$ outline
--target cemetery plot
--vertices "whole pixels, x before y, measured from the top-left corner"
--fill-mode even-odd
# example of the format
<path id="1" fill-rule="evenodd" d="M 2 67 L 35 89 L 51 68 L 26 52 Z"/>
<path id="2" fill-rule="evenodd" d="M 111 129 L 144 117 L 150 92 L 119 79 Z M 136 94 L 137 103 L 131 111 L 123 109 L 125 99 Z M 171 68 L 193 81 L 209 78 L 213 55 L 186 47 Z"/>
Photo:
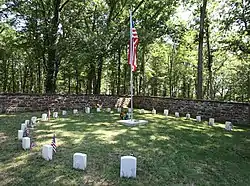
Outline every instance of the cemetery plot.
<path id="1" fill-rule="evenodd" d="M 229 121 L 221 124 L 213 119 L 207 120 L 203 119 L 197 123 L 195 115 L 190 119 L 186 119 L 186 113 L 180 113 L 178 118 L 174 110 L 167 113 L 162 111 L 157 114 L 151 114 L 151 110 L 142 110 L 138 110 L 134 112 L 135 119 L 148 120 L 149 124 L 130 127 L 116 123 L 120 118 L 120 114 L 113 107 L 114 113 L 107 112 L 107 108 L 97 114 L 96 108 L 92 108 L 87 114 L 84 109 L 78 111 L 80 115 L 74 115 L 71 109 L 63 117 L 60 111 L 58 117 L 45 121 L 41 121 L 43 113 L 28 113 L 8 115 L 0 115 L 0 146 L 1 150 L 0 159 L 0 185 L 47 185 L 160 185 L 213 185 L 245 185 L 250 182 L 248 174 L 250 167 L 249 155 L 250 151 L 250 133 L 248 128 L 233 126 Z M 28 118 L 32 118 L 30 124 L 35 123 L 34 127 L 29 132 L 29 137 L 23 137 L 20 129 L 26 127 Z M 56 140 L 56 154 L 51 144 L 55 133 Z"/>

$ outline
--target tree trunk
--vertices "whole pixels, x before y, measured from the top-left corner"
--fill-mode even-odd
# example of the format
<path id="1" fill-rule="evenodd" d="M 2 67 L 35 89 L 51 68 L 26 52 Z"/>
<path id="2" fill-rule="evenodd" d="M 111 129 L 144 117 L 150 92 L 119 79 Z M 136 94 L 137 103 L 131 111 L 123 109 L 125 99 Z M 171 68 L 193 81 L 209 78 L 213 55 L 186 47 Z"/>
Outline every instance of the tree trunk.
<path id="1" fill-rule="evenodd" d="M 203 94 L 202 96 L 203 77 L 203 48 L 204 30 L 204 23 L 205 19 L 206 11 L 207 0 L 203 0 L 203 4 L 201 8 L 200 9 L 200 23 L 199 40 L 198 57 L 198 64 L 197 83 L 197 99 L 202 99 Z"/>
<path id="2" fill-rule="evenodd" d="M 172 77 L 173 65 L 175 50 L 175 45 L 173 45 L 171 59 L 168 61 L 170 61 L 169 70 L 169 96 L 172 97 L 173 92 Z"/>
<path id="3" fill-rule="evenodd" d="M 76 85 L 75 90 L 77 95 L 79 92 L 79 75 L 78 66 L 76 63 L 75 70 L 75 75 L 76 81 Z"/>
<path id="4" fill-rule="evenodd" d="M 71 74 L 69 74 L 68 81 L 68 94 L 72 93 L 71 92 Z"/>
<path id="5" fill-rule="evenodd" d="M 94 94 L 100 94 L 101 90 L 101 81 L 102 75 L 103 61 L 103 57 L 101 56 L 99 56 L 98 60 L 97 75 L 96 84 L 94 90 Z"/>
<path id="6" fill-rule="evenodd" d="M 118 53 L 118 70 L 117 68 L 118 72 L 118 76 L 117 79 L 118 77 L 117 86 L 117 95 L 120 95 L 120 91 L 121 77 L 121 47 L 119 44 Z"/>
<path id="7" fill-rule="evenodd" d="M 212 84 L 213 86 L 212 80 L 213 76 L 212 78 L 212 65 L 213 61 L 212 60 L 212 56 L 210 46 L 210 40 L 209 36 L 210 38 L 209 29 L 209 23 L 207 22 L 206 30 L 206 34 L 207 38 L 206 37 L 207 44 L 208 60 L 208 75 L 209 73 L 208 82 L 208 91 L 209 95 L 208 93 L 209 96 L 207 96 L 211 99 L 213 99 L 213 88 Z"/>
<path id="8" fill-rule="evenodd" d="M 59 69 L 59 63 L 57 55 L 58 34 L 57 34 L 59 22 L 59 12 L 61 0 L 53 0 L 53 8 L 54 8 L 53 12 L 53 16 L 51 26 L 51 31 L 50 29 L 48 44 L 49 42 L 48 51 L 47 71 L 46 78 L 46 83 L 45 85 L 46 93 L 54 93 L 56 89 L 56 81 L 57 75 L 56 71 L 58 67 Z"/>
<path id="9" fill-rule="evenodd" d="M 146 89 L 145 83 L 146 85 L 145 80 L 145 58 L 146 48 L 146 44 L 143 44 L 142 47 L 142 54 L 141 69 L 141 73 L 140 80 L 139 89 L 140 93 L 142 90 L 142 95 L 145 96 L 145 87 Z"/>

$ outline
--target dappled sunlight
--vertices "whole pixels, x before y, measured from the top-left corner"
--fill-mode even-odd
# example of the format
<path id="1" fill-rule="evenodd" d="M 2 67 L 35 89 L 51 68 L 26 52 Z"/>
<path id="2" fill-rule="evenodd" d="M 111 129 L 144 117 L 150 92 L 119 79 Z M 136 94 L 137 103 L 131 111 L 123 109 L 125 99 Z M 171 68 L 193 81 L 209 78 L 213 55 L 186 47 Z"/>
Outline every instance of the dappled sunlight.
<path id="1" fill-rule="evenodd" d="M 52 125 L 51 128 L 60 128 L 66 126 L 68 124 L 59 124 L 55 125 Z"/>
<path id="2" fill-rule="evenodd" d="M 100 129 L 98 130 L 97 130 L 93 132 L 92 133 L 92 134 L 96 134 L 97 138 L 105 141 L 108 142 L 114 143 L 115 142 L 114 138 L 119 135 L 124 133 L 128 130 L 124 129 L 116 130 L 108 131 Z"/>
<path id="3" fill-rule="evenodd" d="M 232 138 L 234 136 L 231 134 L 224 134 L 224 136 Z"/>
<path id="4" fill-rule="evenodd" d="M 10 161 L 10 163 L 0 164 L 0 170 L 3 171 L 8 171 L 10 169 L 15 168 L 21 165 L 23 165 L 27 163 L 28 159 L 32 154 L 29 154 L 28 152 L 24 152 L 22 153 L 18 156 L 17 157 L 13 157 Z"/>
<path id="5" fill-rule="evenodd" d="M 0 179 L 4 177 L 6 185 L 22 185 L 33 183 L 38 180 L 40 185 L 46 185 L 48 182 L 55 185 L 137 185 L 140 183 L 143 185 L 165 185 L 165 183 L 178 183 L 180 177 L 195 184 L 197 179 L 221 180 L 220 171 L 224 174 L 232 174 L 233 179 L 238 179 L 243 174 L 247 175 L 249 165 L 250 145 L 249 133 L 248 128 L 234 127 L 233 131 L 228 132 L 224 130 L 224 124 L 217 123 L 213 126 L 208 126 L 206 121 L 200 123 L 190 120 L 185 120 L 182 118 L 170 118 L 166 119 L 164 115 L 138 114 L 137 118 L 149 120 L 148 125 L 141 125 L 130 127 L 118 124 L 119 114 L 110 114 L 104 113 L 93 113 L 91 116 L 83 113 L 83 117 L 69 116 L 65 118 L 54 119 L 47 122 L 39 123 L 31 132 L 31 139 L 35 141 L 36 145 L 31 151 L 23 151 L 17 138 L 17 133 L 12 131 L 20 127 L 20 123 L 26 119 L 21 114 L 15 122 L 12 118 L 5 121 L 12 127 L 3 126 L 0 135 L 0 139 L 8 140 L 3 143 L 4 152 L 2 150 L 0 169 L 1 174 Z M 120 158 L 125 155 L 134 155 L 137 159 L 138 177 L 135 179 L 120 179 L 119 174 Z M 41 156 L 42 145 L 51 144 L 52 139 L 54 132 L 56 135 L 57 153 L 53 156 L 53 161 L 45 161 Z M 87 167 L 86 171 L 79 171 L 72 168 L 73 154 L 77 152 L 86 153 L 88 157 Z M 173 181 L 167 181 L 173 179 Z"/>
<path id="6" fill-rule="evenodd" d="M 168 136 L 158 136 L 156 140 L 170 140 L 170 137 Z"/>

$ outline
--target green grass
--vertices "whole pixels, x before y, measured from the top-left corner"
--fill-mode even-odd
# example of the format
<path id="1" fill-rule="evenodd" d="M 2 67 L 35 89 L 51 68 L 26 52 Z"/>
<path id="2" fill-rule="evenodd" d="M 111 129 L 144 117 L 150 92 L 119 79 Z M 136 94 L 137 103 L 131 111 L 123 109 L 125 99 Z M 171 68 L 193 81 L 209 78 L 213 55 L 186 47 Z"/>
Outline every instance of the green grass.
<path id="1" fill-rule="evenodd" d="M 250 185 L 250 135 L 248 128 L 235 127 L 233 131 L 229 132 L 224 131 L 223 125 L 218 123 L 213 127 L 209 127 L 206 122 L 202 123 L 197 123 L 194 121 L 187 121 L 183 118 L 177 119 L 170 117 L 167 121 L 164 116 L 147 114 L 141 115 L 137 113 L 135 117 L 150 120 L 148 125 L 133 127 L 128 127 L 116 124 L 119 117 L 118 113 L 114 114 L 102 113 L 85 114 L 81 113 L 80 116 L 70 116 L 67 118 L 62 118 L 48 122 L 40 122 L 35 129 L 31 131 L 31 135 L 37 146 L 30 151 L 23 151 L 17 138 L 17 131 L 20 127 L 20 124 L 34 115 L 41 116 L 41 113 L 25 113 L 13 115 L 0 115 L 0 185 L 76 185 L 122 185 L 126 186 L 131 185 L 157 185 L 161 186 L 168 185 Z M 137 179 L 131 179 L 119 178 L 120 156 L 132 154 L 137 157 Z M 46 161 L 41 158 L 41 149 L 43 144 L 50 144 L 54 131 L 56 134 L 58 152 L 54 155 L 52 161 Z M 83 171 L 79 171 L 72 168 L 73 160 L 73 155 L 76 151 L 88 154 L 87 170 Z"/>

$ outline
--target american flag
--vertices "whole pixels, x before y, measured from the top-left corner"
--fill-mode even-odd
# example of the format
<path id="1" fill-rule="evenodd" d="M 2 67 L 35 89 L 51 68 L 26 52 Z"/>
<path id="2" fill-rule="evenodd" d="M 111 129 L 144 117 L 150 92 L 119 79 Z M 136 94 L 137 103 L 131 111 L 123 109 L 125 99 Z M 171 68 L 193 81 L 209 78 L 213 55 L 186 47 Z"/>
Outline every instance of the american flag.
<path id="1" fill-rule="evenodd" d="M 23 137 L 28 137 L 29 135 L 29 129 L 26 127 L 25 130 L 24 128 Z"/>
<path id="2" fill-rule="evenodd" d="M 31 150 L 34 146 L 35 148 L 35 143 L 33 141 L 30 146 L 30 148 Z"/>
<path id="3" fill-rule="evenodd" d="M 56 154 L 56 146 L 55 133 L 54 136 L 53 136 L 51 145 L 53 149 L 53 150 Z"/>
<path id="4" fill-rule="evenodd" d="M 133 72 L 136 71 L 137 65 L 136 61 L 137 59 L 137 47 L 139 43 L 139 38 L 136 30 L 134 26 L 134 24 L 132 21 L 131 25 L 132 23 L 132 30 L 129 32 L 132 32 L 132 36 L 130 38 L 128 50 L 128 64 L 132 66 L 132 69 Z M 132 41 L 132 48 L 130 51 L 131 45 L 130 47 L 131 43 L 131 39 Z M 132 49 L 132 56 L 130 59 L 130 55 Z M 131 64 L 132 61 L 132 65 Z"/>

